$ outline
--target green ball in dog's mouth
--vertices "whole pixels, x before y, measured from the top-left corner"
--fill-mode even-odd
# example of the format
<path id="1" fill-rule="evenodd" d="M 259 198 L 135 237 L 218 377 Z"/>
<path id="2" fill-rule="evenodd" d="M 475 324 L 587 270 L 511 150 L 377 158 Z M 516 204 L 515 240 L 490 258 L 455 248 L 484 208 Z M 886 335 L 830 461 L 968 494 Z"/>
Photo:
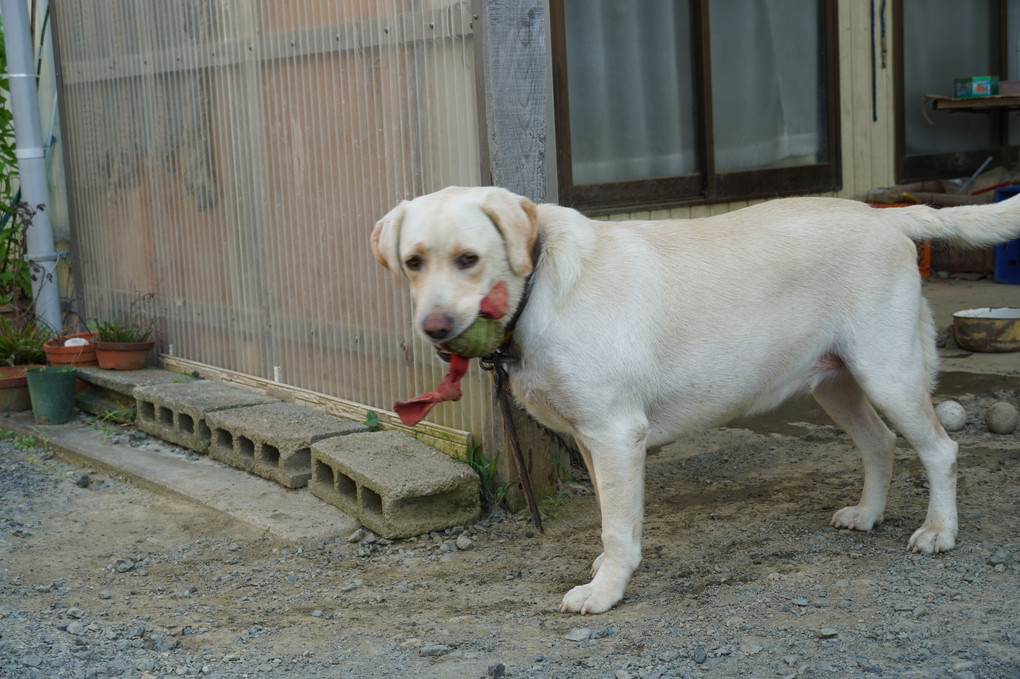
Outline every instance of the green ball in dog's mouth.
<path id="1" fill-rule="evenodd" d="M 498 320 L 479 317 L 459 335 L 442 345 L 452 353 L 467 358 L 483 357 L 496 352 L 502 343 L 505 335 L 505 325 Z"/>

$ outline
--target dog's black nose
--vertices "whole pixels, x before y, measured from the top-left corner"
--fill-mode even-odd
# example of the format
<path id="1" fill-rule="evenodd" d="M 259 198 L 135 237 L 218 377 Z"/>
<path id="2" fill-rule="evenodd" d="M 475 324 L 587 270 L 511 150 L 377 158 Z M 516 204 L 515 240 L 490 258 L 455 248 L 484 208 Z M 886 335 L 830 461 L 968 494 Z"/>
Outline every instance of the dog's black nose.
<path id="1" fill-rule="evenodd" d="M 447 339 L 453 327 L 454 321 L 453 317 L 449 314 L 443 313 L 431 314 L 425 318 L 422 324 L 423 332 L 429 337 L 435 341 L 439 341 Z"/>

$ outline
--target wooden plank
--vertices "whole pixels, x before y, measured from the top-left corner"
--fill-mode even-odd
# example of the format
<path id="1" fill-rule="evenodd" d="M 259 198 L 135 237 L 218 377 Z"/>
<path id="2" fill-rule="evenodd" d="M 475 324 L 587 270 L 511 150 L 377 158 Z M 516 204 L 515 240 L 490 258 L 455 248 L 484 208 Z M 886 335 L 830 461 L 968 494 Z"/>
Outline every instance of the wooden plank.
<path id="1" fill-rule="evenodd" d="M 377 409 L 348 400 L 286 384 L 166 354 L 160 356 L 163 366 L 169 370 L 185 373 L 197 373 L 201 376 L 214 381 L 237 385 L 285 401 L 312 408 L 339 417 L 363 423 L 369 411 L 376 413 L 382 428 L 403 431 L 457 459 L 466 459 L 472 444 L 472 433 L 424 422 L 411 428 L 403 425 L 396 413 Z"/>
<path id="2" fill-rule="evenodd" d="M 926 94 L 924 98 L 932 103 L 935 110 L 984 111 L 1020 107 L 1020 95 L 993 95 L 981 97 L 958 98 L 941 95 Z"/>

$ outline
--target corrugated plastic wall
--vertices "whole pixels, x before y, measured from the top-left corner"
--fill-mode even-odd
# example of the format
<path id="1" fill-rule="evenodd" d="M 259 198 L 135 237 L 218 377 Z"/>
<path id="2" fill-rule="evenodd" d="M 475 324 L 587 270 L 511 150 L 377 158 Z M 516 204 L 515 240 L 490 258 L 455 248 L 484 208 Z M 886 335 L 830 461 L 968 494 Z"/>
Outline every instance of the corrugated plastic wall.
<path id="1" fill-rule="evenodd" d="M 411 302 L 403 283 L 376 263 L 368 241 L 374 222 L 400 200 L 453 184 L 472 185 L 480 182 L 471 9 L 468 1 L 370 0 L 80 0 L 53 4 L 73 241 L 72 261 L 85 318 L 122 317 L 136 311 L 156 321 L 160 352 L 387 410 L 394 401 L 431 389 L 446 370 L 410 328 Z M 473 369 L 462 405 L 437 409 L 429 419 L 440 425 L 480 433 L 491 407 L 483 376 Z"/>

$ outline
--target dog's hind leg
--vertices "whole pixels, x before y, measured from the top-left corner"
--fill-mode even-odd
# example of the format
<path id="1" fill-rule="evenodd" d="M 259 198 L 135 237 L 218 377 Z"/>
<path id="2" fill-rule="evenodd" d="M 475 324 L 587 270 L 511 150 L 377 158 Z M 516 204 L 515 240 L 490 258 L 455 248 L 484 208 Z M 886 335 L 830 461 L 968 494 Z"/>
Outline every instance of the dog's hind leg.
<path id="1" fill-rule="evenodd" d="M 902 393 L 876 402 L 893 424 L 917 450 L 928 477 L 930 491 L 927 513 L 924 523 L 909 539 L 908 546 L 912 551 L 929 553 L 946 551 L 954 547 L 958 531 L 958 522 L 956 497 L 958 445 L 946 433 L 936 415 L 926 390 L 918 389 L 913 394 Z"/>
<path id="2" fill-rule="evenodd" d="M 892 424 L 910 443 L 917 451 L 928 476 L 930 492 L 927 514 L 924 523 L 909 539 L 908 546 L 912 551 L 928 553 L 946 551 L 954 547 L 958 531 L 956 489 L 958 445 L 946 433 L 936 415 L 929 394 L 930 381 L 918 356 L 895 356 L 895 351 L 887 351 L 885 364 L 872 364 L 867 376 L 857 375 L 858 381 L 874 405 L 889 418 Z"/>
<path id="3" fill-rule="evenodd" d="M 883 521 L 887 495 L 891 478 L 895 435 L 884 424 L 858 384 L 847 370 L 843 369 L 835 376 L 818 384 L 812 393 L 815 399 L 831 418 L 850 435 L 860 451 L 864 468 L 864 485 L 859 504 L 838 510 L 832 517 L 831 524 L 836 527 L 867 531 Z"/>
<path id="4" fill-rule="evenodd" d="M 621 427 L 602 436 L 574 436 L 580 445 L 589 451 L 597 485 L 602 523 L 602 540 L 604 551 L 592 567 L 596 571 L 590 583 L 574 587 L 563 597 L 560 612 L 600 613 L 610 609 L 621 599 L 631 575 L 640 563 L 643 513 L 646 430 L 642 427 Z"/>

